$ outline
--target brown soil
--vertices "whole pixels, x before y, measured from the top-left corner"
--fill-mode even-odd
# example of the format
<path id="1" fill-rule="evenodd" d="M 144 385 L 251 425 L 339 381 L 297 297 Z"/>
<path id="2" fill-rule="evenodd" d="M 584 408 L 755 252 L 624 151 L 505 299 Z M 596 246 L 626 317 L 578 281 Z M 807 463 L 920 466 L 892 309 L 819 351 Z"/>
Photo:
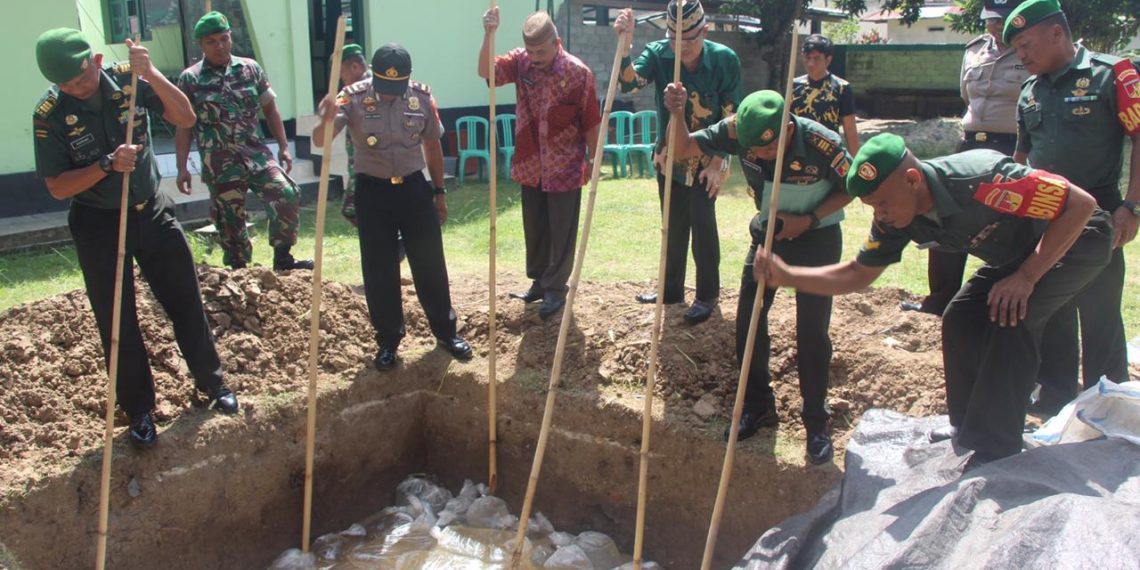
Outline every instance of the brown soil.
<path id="1" fill-rule="evenodd" d="M 0 338 L 4 339 L 0 359 L 0 495 L 11 499 L 11 492 L 64 471 L 102 442 L 105 382 L 98 336 L 85 295 L 77 291 L 10 310 L 0 317 Z M 830 399 L 840 444 L 860 413 L 872 405 L 920 415 L 943 413 L 939 324 L 933 317 L 898 311 L 899 290 L 871 290 L 837 299 L 831 328 L 835 348 Z M 239 394 L 245 407 L 257 406 L 264 397 L 302 392 L 307 381 L 310 282 L 308 271 L 282 276 L 261 268 L 229 272 L 202 266 L 198 273 L 229 383 Z M 566 391 L 602 389 L 635 398 L 643 389 L 654 307 L 634 304 L 633 296 L 647 284 L 582 284 L 577 301 L 561 379 Z M 738 375 L 734 357 L 735 292 L 727 292 L 711 321 L 694 327 L 683 324 L 681 306 L 666 307 L 664 340 L 660 352 L 658 392 L 680 420 L 700 429 L 715 423 L 720 430 L 730 413 Z M 505 277 L 499 287 L 499 375 L 532 381 L 540 391 L 548 381 L 558 333 L 558 319 L 542 322 L 531 307 L 506 299 L 506 292 L 525 286 L 521 278 Z M 348 376 L 371 362 L 375 347 L 363 297 L 347 285 L 327 283 L 323 298 L 321 373 Z M 192 406 L 203 406 L 177 349 L 167 319 L 144 285 L 139 287 L 139 313 L 157 385 L 159 423 L 171 421 Z M 794 296 L 780 293 L 772 313 L 772 370 L 785 427 L 802 440 L 797 411 L 800 405 L 794 358 Z M 463 334 L 485 358 L 487 334 L 486 288 L 482 279 L 454 278 L 451 291 Z M 400 354 L 412 360 L 434 345 L 411 286 L 404 286 L 408 334 Z M 704 396 L 718 405 L 716 414 L 699 416 L 690 409 Z"/>

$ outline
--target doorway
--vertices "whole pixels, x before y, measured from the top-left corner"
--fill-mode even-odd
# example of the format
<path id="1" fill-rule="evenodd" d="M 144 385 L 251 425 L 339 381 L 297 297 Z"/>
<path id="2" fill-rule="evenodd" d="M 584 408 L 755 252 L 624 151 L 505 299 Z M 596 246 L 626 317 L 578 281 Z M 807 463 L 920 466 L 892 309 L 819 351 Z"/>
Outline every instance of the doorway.
<path id="1" fill-rule="evenodd" d="M 362 45 L 365 49 L 365 54 L 369 53 L 368 46 L 364 46 L 364 33 L 363 0 L 310 0 L 310 30 L 311 64 L 314 106 L 324 97 L 331 68 L 330 52 L 334 48 L 337 19 L 342 13 L 346 15 L 345 44 L 354 43 Z"/>

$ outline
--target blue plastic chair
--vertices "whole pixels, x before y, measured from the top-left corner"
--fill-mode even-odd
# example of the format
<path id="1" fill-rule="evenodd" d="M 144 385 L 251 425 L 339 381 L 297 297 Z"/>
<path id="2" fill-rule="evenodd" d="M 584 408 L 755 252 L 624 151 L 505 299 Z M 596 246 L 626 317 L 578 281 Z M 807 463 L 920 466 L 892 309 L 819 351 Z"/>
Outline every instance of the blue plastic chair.
<path id="1" fill-rule="evenodd" d="M 613 142 L 604 145 L 603 160 L 606 154 L 612 155 L 613 173 L 614 177 L 626 177 L 627 169 L 629 158 L 629 147 L 632 141 L 631 137 L 632 133 L 631 129 L 633 114 L 628 111 L 613 111 L 610 115 L 610 122 L 614 132 Z M 607 142 L 610 139 L 607 128 Z"/>
<path id="2" fill-rule="evenodd" d="M 628 151 L 631 163 L 636 160 L 639 176 L 645 176 L 645 170 L 653 171 L 652 157 L 657 138 L 658 128 L 658 116 L 656 110 L 644 110 L 633 114 L 631 126 L 632 130 L 631 141 Z"/>
<path id="3" fill-rule="evenodd" d="M 496 121 L 498 128 L 499 153 L 503 156 L 503 173 L 509 178 L 511 162 L 515 150 L 514 135 L 514 131 L 516 115 L 512 114 L 496 115 Z"/>
<path id="4" fill-rule="evenodd" d="M 485 166 L 489 169 L 490 160 L 489 147 L 489 123 L 487 119 L 477 116 L 466 116 L 459 118 L 456 122 L 456 138 L 458 150 L 457 171 L 457 177 L 460 185 L 464 182 L 466 171 L 466 163 L 469 158 L 478 160 L 480 182 L 484 179 Z"/>

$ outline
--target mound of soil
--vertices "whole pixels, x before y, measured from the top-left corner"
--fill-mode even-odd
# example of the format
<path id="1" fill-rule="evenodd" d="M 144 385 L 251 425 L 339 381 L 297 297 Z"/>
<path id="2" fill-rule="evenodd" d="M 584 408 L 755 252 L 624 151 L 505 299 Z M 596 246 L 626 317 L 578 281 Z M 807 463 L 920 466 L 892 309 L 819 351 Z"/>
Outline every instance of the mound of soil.
<path id="1" fill-rule="evenodd" d="M 10 310 L 0 318 L 0 495 L 61 471 L 102 443 L 106 377 L 98 335 L 84 291 L 76 291 Z M 894 290 L 870 290 L 836 299 L 832 328 L 834 348 L 830 400 L 840 438 L 867 407 L 883 407 L 918 415 L 944 413 L 938 319 L 896 309 L 904 293 Z M 261 268 L 231 271 L 203 266 L 198 269 L 205 303 L 229 382 L 245 406 L 256 406 L 270 397 L 302 394 L 307 384 L 310 272 L 280 274 Z M 561 377 L 567 391 L 607 389 L 637 395 L 643 390 L 655 307 L 635 304 L 633 296 L 648 289 L 646 283 L 581 284 Z M 735 292 L 726 291 L 713 318 L 699 327 L 683 323 L 684 306 L 666 306 L 665 333 L 659 352 L 658 392 L 698 427 L 729 417 L 738 375 L 735 359 Z M 518 379 L 533 379 L 536 389 L 545 389 L 555 351 L 560 319 L 540 320 L 533 306 L 506 299 L 506 292 L 527 287 L 521 278 L 504 276 L 499 286 L 498 365 Z M 336 282 L 324 284 L 319 366 L 322 373 L 348 377 L 371 362 L 375 346 L 364 299 L 358 290 Z M 203 406 L 175 343 L 168 319 L 140 278 L 138 288 L 138 311 L 157 387 L 157 419 L 167 423 L 191 408 Z M 773 381 L 785 425 L 798 430 L 800 400 L 795 365 L 794 296 L 781 291 L 771 315 Z M 453 278 L 452 294 L 461 332 L 484 358 L 487 354 L 488 318 L 486 282 L 476 277 Z M 411 285 L 405 284 L 404 299 L 408 333 L 400 352 L 408 359 L 435 346 Z"/>

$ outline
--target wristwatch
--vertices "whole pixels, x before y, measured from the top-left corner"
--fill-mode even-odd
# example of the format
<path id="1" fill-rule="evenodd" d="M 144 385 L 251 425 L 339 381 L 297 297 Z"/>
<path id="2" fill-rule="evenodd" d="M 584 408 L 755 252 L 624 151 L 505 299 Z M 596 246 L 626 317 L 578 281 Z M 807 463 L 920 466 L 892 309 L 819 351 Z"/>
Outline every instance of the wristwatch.
<path id="1" fill-rule="evenodd" d="M 1140 204 L 1129 200 L 1125 200 L 1120 204 L 1124 207 L 1134 216 L 1140 217 Z"/>
<path id="2" fill-rule="evenodd" d="M 102 171 L 108 174 L 113 173 L 113 159 L 111 154 L 103 155 L 99 160 L 99 165 Z"/>
<path id="3" fill-rule="evenodd" d="M 811 221 L 810 226 L 809 224 L 809 229 L 814 229 L 818 228 L 820 224 L 820 220 L 813 210 L 807 213 Z"/>
<path id="4" fill-rule="evenodd" d="M 434 195 L 442 195 L 446 194 L 447 191 L 445 186 L 440 186 L 442 187 L 437 187 L 433 188 L 433 191 Z"/>

